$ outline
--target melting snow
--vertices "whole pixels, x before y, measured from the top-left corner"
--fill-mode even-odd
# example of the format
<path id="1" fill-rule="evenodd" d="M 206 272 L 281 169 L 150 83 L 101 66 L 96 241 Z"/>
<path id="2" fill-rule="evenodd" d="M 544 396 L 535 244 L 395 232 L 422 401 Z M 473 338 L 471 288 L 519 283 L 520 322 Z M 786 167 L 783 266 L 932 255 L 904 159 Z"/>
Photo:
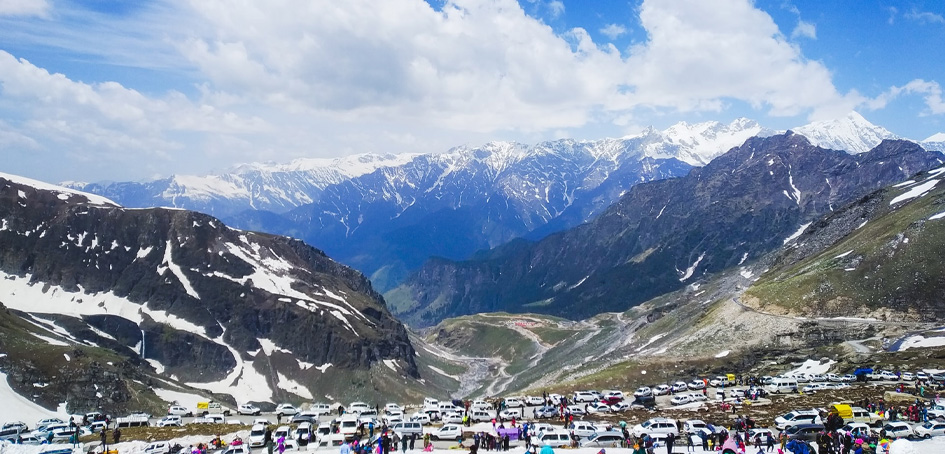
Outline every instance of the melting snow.
<path id="1" fill-rule="evenodd" d="M 68 354 L 64 353 L 63 355 L 66 360 L 67 361 L 71 362 L 71 358 Z"/>
<path id="2" fill-rule="evenodd" d="M 189 409 L 196 409 L 197 403 L 200 402 L 204 402 L 208 400 L 206 397 L 193 393 L 183 392 L 154 387 L 153 389 L 156 395 L 163 400 L 169 403 L 176 403 Z"/>
<path id="3" fill-rule="evenodd" d="M 731 353 L 730 352 L 729 350 L 725 350 L 720 352 L 713 357 L 718 358 L 722 358 L 727 356 Z"/>
<path id="4" fill-rule="evenodd" d="M 785 245 L 801 236 L 804 232 L 812 223 L 802 224 L 797 231 L 791 235 L 784 239 L 783 244 Z"/>
<path id="5" fill-rule="evenodd" d="M 166 265 L 166 269 L 169 269 L 178 279 L 187 293 L 189 295 L 196 299 L 200 299 L 200 296 L 192 286 L 188 279 L 183 273 L 180 267 L 172 261 L 172 249 L 171 240 L 167 239 L 166 247 L 162 265 Z M 158 274 L 163 275 L 163 267 L 158 267 Z"/>
<path id="6" fill-rule="evenodd" d="M 904 201 L 923 196 L 933 189 L 940 180 L 936 179 L 931 179 L 914 187 L 908 191 L 892 199 L 889 204 L 892 205 Z"/>
<path id="7" fill-rule="evenodd" d="M 910 348 L 931 347 L 938 347 L 945 346 L 945 337 L 925 337 L 921 335 L 915 335 L 907 338 L 901 342 L 898 351 L 906 350 Z"/>
<path id="8" fill-rule="evenodd" d="M 277 346 L 269 339 L 259 338 L 258 340 L 261 345 L 263 350 L 267 356 L 271 356 L 274 351 L 276 351 L 292 355 L 294 355 L 291 351 Z"/>
<path id="9" fill-rule="evenodd" d="M 658 340 L 667 335 L 669 333 L 662 333 L 652 337 L 644 344 L 636 349 L 637 353 L 641 351 L 646 347 Z"/>
<path id="10" fill-rule="evenodd" d="M 436 367 L 431 365 L 432 366 L 428 366 L 428 368 L 439 374 L 455 380 L 460 381 L 460 377 L 446 373 L 446 372 Z"/>
<path id="11" fill-rule="evenodd" d="M 940 212 L 942 213 L 935 214 L 928 218 L 928 220 L 936 220 L 945 217 L 945 212 Z"/>
<path id="12" fill-rule="evenodd" d="M 910 179 L 895 185 L 893 185 L 893 187 L 898 188 L 905 187 L 913 184 L 917 182 L 916 181 Z"/>
<path id="13" fill-rule="evenodd" d="M 739 273 L 742 277 L 746 279 L 750 279 L 753 275 L 753 274 L 750 270 L 743 268 L 742 268 Z"/>
<path id="14" fill-rule="evenodd" d="M 316 369 L 323 373 L 330 367 L 332 366 L 332 363 L 325 363 L 325 364 L 315 367 L 315 369 Z"/>
<path id="15" fill-rule="evenodd" d="M 397 371 L 396 366 L 396 360 L 386 359 L 382 361 L 387 367 L 396 372 Z"/>
<path id="16" fill-rule="evenodd" d="M 679 280 L 683 282 L 690 278 L 705 255 L 704 251 L 695 262 L 689 267 L 687 269 L 685 273 Z"/>
<path id="17" fill-rule="evenodd" d="M 40 339 L 51 345 L 58 346 L 69 346 L 69 344 L 56 339 L 44 336 L 34 333 L 30 333 L 35 337 Z"/>
<path id="18" fill-rule="evenodd" d="M 846 252 L 836 256 L 835 259 L 837 259 L 845 257 L 853 252 L 853 250 L 850 250 Z"/>
<path id="19" fill-rule="evenodd" d="M 830 360 L 824 363 L 816 360 L 807 360 L 799 367 L 787 373 L 789 375 L 803 374 L 807 375 L 814 374 L 825 374 L 829 372 L 831 366 L 836 363 L 836 361 Z"/>
<path id="20" fill-rule="evenodd" d="M 0 372 L 0 408 L 4 408 L 4 413 L 8 416 L 15 415 L 16 419 L 27 421 L 37 421 L 41 419 L 57 416 L 64 420 L 68 417 L 67 413 L 48 410 L 32 402 L 26 398 L 16 393 L 8 384 L 7 374 Z M 3 451 L 6 454 L 8 449 L 14 446 L 24 446 L 18 445 L 3 444 Z M 35 446 L 36 453 L 41 451 L 41 446 Z"/>

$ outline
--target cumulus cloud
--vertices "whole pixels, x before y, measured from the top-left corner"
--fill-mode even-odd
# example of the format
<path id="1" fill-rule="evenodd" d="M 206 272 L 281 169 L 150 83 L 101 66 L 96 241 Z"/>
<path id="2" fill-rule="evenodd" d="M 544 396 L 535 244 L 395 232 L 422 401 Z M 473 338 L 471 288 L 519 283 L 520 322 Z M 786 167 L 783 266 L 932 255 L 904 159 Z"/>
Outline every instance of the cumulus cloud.
<path id="1" fill-rule="evenodd" d="M 922 96 L 928 109 L 927 114 L 945 114 L 945 100 L 941 86 L 936 81 L 928 81 L 921 79 L 915 79 L 902 86 L 896 86 L 892 87 L 884 93 L 866 102 L 867 107 L 874 110 L 885 108 L 890 102 L 903 95 L 918 95 Z"/>
<path id="2" fill-rule="evenodd" d="M 356 152 L 438 151 L 461 143 L 498 138 L 539 139 L 573 134 L 573 130 L 590 124 L 623 127 L 647 122 L 648 113 L 718 112 L 733 102 L 744 101 L 765 114 L 780 116 L 806 115 L 815 120 L 845 114 L 865 101 L 857 92 L 839 93 L 825 64 L 807 59 L 766 13 L 749 0 L 644 0 L 636 10 L 647 38 L 627 50 L 594 41 L 584 28 L 558 31 L 527 13 L 517 0 L 447 0 L 433 8 L 424 0 L 348 0 L 343 2 L 194 0 L 159 2 L 117 29 L 139 31 L 129 50 L 150 42 L 146 56 L 159 55 L 159 68 L 194 78 L 197 94 L 147 94 L 113 82 L 84 83 L 50 72 L 0 50 L 0 112 L 17 112 L 0 131 L 0 143 L 77 145 L 91 155 L 137 151 L 168 161 L 175 156 L 237 156 L 247 160 L 283 160 L 302 155 L 333 155 Z M 144 64 L 117 40 L 106 46 L 81 46 L 110 53 L 104 59 L 137 68 Z M 886 98 L 908 93 L 926 96 L 934 113 L 934 87 L 912 84 Z M 564 2 L 534 0 L 536 7 L 564 13 Z M 599 31 L 612 39 L 627 32 L 623 26 L 612 23 Z M 816 38 L 813 24 L 791 36 Z"/>
<path id="3" fill-rule="evenodd" d="M 801 20 L 799 20 L 798 23 L 792 32 L 791 37 L 795 39 L 800 37 L 812 39 L 816 40 L 816 26 L 812 23 Z"/>
<path id="4" fill-rule="evenodd" d="M 46 16 L 50 7 L 48 0 L 2 0 L 0 3 L 0 16 Z"/>
<path id="5" fill-rule="evenodd" d="M 598 31 L 613 40 L 626 33 L 627 29 L 623 25 L 617 24 L 611 24 L 606 25 Z"/>

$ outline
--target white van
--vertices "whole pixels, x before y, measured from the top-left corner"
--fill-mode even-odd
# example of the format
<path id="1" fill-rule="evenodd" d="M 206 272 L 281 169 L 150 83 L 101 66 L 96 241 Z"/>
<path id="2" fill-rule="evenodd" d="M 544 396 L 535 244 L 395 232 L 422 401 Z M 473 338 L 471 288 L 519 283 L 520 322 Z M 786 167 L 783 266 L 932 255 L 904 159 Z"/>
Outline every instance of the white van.
<path id="1" fill-rule="evenodd" d="M 774 394 L 789 393 L 796 393 L 798 389 L 798 381 L 794 378 L 776 377 L 772 379 L 770 384 L 766 385 L 766 390 L 770 393 Z"/>
<path id="2" fill-rule="evenodd" d="M 438 409 L 439 407 L 439 401 L 436 399 L 425 397 L 423 403 L 423 407 L 426 408 L 431 408 Z"/>
<path id="3" fill-rule="evenodd" d="M 542 432 L 537 436 L 537 440 L 533 442 L 535 444 L 539 446 L 550 446 L 553 448 L 566 448 L 571 446 L 571 438 L 569 432 L 562 430 L 555 430 L 547 432 Z"/>

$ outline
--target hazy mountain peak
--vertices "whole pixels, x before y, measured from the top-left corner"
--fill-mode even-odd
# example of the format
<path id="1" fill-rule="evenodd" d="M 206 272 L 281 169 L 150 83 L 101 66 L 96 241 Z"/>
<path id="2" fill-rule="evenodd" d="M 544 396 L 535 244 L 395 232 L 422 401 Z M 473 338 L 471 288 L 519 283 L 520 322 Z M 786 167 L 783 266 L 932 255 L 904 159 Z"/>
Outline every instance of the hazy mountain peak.
<path id="1" fill-rule="evenodd" d="M 939 132 L 925 139 L 923 142 L 945 142 L 945 132 Z"/>

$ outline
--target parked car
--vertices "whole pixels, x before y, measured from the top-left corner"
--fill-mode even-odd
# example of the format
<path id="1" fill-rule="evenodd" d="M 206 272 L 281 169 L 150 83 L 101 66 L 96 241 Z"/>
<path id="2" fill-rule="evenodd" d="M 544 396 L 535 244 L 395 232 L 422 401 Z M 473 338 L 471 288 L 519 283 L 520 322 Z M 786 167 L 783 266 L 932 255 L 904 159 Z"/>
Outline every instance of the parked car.
<path id="1" fill-rule="evenodd" d="M 819 416 L 819 412 L 815 410 L 796 410 L 775 418 L 775 427 L 780 430 L 784 430 L 788 427 L 803 423 L 813 424 L 822 422 Z"/>
<path id="2" fill-rule="evenodd" d="M 588 405 L 588 411 L 592 413 L 609 413 L 612 411 L 611 406 L 603 402 L 597 402 Z"/>
<path id="3" fill-rule="evenodd" d="M 580 443 L 580 447 L 604 448 L 609 447 L 615 448 L 620 447 L 623 439 L 622 433 L 615 431 L 605 431 L 596 433 Z"/>
<path id="4" fill-rule="evenodd" d="M 171 454 L 171 446 L 169 442 L 165 441 L 157 441 L 149 444 L 145 447 L 144 454 Z"/>
<path id="5" fill-rule="evenodd" d="M 659 385 L 652 389 L 652 395 L 658 396 L 665 395 L 669 394 L 671 392 L 672 388 L 668 385 L 662 384 L 664 385 Z"/>
<path id="6" fill-rule="evenodd" d="M 278 405 L 275 410 L 274 414 L 283 416 L 291 416 L 295 415 L 299 412 L 297 408 L 292 405 L 287 403 L 283 403 Z"/>
<path id="7" fill-rule="evenodd" d="M 629 410 L 631 408 L 631 404 L 630 403 L 625 401 L 621 401 L 611 406 L 611 411 L 614 412 L 621 412 Z"/>
<path id="8" fill-rule="evenodd" d="M 571 436 L 567 431 L 556 429 L 557 430 L 543 431 L 539 433 L 533 443 L 538 446 L 550 446 L 554 448 L 563 448 L 570 447 L 571 441 Z"/>
<path id="9" fill-rule="evenodd" d="M 674 396 L 670 401 L 672 405 L 682 405 L 687 404 L 691 402 L 691 397 L 687 394 L 681 394 Z"/>
<path id="10" fill-rule="evenodd" d="M 886 432 L 887 436 L 899 438 L 909 438 L 915 435 L 913 428 L 908 423 L 900 421 L 888 422 L 882 427 Z"/>
<path id="11" fill-rule="evenodd" d="M 226 448 L 221 454 L 251 454 L 250 447 L 246 444 L 241 444 L 239 445 L 231 445 Z"/>
<path id="12" fill-rule="evenodd" d="M 183 421 L 181 416 L 175 415 L 169 415 L 164 417 L 156 423 L 157 427 L 165 427 L 174 426 L 179 427 L 183 426 Z"/>
<path id="13" fill-rule="evenodd" d="M 268 427 L 261 425 L 254 425 L 251 429 L 248 438 L 248 443 L 250 447 L 261 447 L 265 446 L 265 435 Z"/>
<path id="14" fill-rule="evenodd" d="M 705 388 L 705 382 L 701 379 L 695 379 L 690 382 L 687 385 L 689 390 L 700 390 Z"/>
<path id="15" fill-rule="evenodd" d="M 257 416 L 261 414 L 260 408 L 250 404 L 243 404 L 238 406 L 237 413 L 240 415 L 250 415 Z"/>
<path id="16" fill-rule="evenodd" d="M 329 415 L 332 413 L 331 407 L 329 405 L 322 403 L 315 403 L 310 405 L 309 410 L 311 412 L 318 416 Z"/>
<path id="17" fill-rule="evenodd" d="M 558 411 L 557 407 L 553 406 L 543 406 L 533 410 L 534 414 L 536 418 L 550 418 L 558 416 Z"/>
<path id="18" fill-rule="evenodd" d="M 671 388 L 673 393 L 678 392 L 687 391 L 689 388 L 686 382 L 678 381 L 673 384 Z"/>
<path id="19" fill-rule="evenodd" d="M 191 417 L 193 416 L 193 412 L 185 407 L 178 405 L 173 405 L 169 407 L 167 414 L 169 415 L 173 415 Z"/>
<path id="20" fill-rule="evenodd" d="M 818 435 L 826 429 L 823 424 L 797 424 L 787 428 L 784 432 L 787 436 L 788 440 L 793 440 L 816 441 Z"/>
<path id="21" fill-rule="evenodd" d="M 649 387 L 644 386 L 639 388 L 635 391 L 633 395 L 636 397 L 643 397 L 650 396 L 653 394 L 651 388 Z"/>
<path id="22" fill-rule="evenodd" d="M 678 429 L 675 420 L 668 418 L 659 417 L 648 420 L 640 424 L 634 426 L 631 431 L 633 435 L 638 437 L 644 434 L 665 433 L 672 433 L 678 437 Z"/>
<path id="23" fill-rule="evenodd" d="M 593 402 L 598 400 L 598 399 L 595 393 L 588 391 L 575 391 L 573 395 L 573 402 Z"/>
<path id="24" fill-rule="evenodd" d="M 289 433 L 287 439 L 297 440 L 299 446 L 307 446 L 313 436 L 313 427 L 312 423 L 305 422 L 298 425 L 294 433 Z M 282 434 L 277 430 L 274 434 L 276 441 Z"/>
<path id="25" fill-rule="evenodd" d="M 532 406 L 541 406 L 545 404 L 545 402 L 543 398 L 538 396 L 527 396 L 524 400 L 527 405 Z"/>
<path id="26" fill-rule="evenodd" d="M 574 423 L 574 427 L 570 429 L 571 433 L 580 438 L 587 438 L 597 433 L 600 430 L 595 426 L 588 422 L 581 421 Z"/>
<path id="27" fill-rule="evenodd" d="M 410 416 L 410 422 L 414 422 L 419 423 L 422 425 L 427 425 L 431 424 L 431 419 L 427 413 L 416 412 Z"/>
<path id="28" fill-rule="evenodd" d="M 940 436 L 945 435 L 945 422 L 938 422 L 928 421 L 914 428 L 913 430 L 916 437 L 925 438 L 929 438 L 933 436 Z"/>
<path id="29" fill-rule="evenodd" d="M 430 434 L 432 439 L 437 440 L 459 440 L 462 436 L 462 426 L 459 424 L 454 424 L 446 424 Z"/>
<path id="30" fill-rule="evenodd" d="M 518 408 L 523 407 L 526 405 L 525 404 L 522 400 L 518 398 L 512 397 L 513 398 L 509 398 L 505 399 L 505 404 L 506 408 Z"/>

